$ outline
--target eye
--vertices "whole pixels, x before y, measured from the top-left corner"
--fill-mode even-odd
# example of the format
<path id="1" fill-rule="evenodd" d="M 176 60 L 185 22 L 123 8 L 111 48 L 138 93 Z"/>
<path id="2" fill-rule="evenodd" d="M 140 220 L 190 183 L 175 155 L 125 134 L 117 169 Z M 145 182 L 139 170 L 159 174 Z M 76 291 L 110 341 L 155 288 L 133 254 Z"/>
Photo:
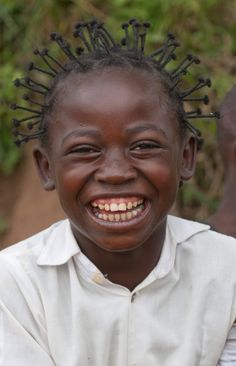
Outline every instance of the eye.
<path id="1" fill-rule="evenodd" d="M 70 154 L 74 154 L 82 157 L 89 157 L 98 156 L 100 153 L 101 152 L 100 149 L 92 145 L 82 144 L 84 145 L 78 145 L 70 149 L 68 153 Z"/>
<path id="2" fill-rule="evenodd" d="M 162 148 L 161 144 L 160 144 L 157 142 L 151 140 L 141 141 L 139 141 L 132 145 L 130 149 L 130 154 L 131 152 L 132 156 L 140 158 L 147 158 L 156 156 L 156 154 L 158 154 Z"/>
<path id="3" fill-rule="evenodd" d="M 151 141 L 143 141 L 138 143 L 130 149 L 133 151 L 133 150 L 137 151 L 140 150 L 153 149 L 160 148 L 160 144 L 159 146 L 158 144 Z"/>

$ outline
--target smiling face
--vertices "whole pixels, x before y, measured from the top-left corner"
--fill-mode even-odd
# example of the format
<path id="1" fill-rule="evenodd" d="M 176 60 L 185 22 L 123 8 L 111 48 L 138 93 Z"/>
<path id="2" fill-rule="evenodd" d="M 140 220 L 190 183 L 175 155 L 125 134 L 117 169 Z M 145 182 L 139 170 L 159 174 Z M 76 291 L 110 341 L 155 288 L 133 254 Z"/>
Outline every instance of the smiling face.
<path id="1" fill-rule="evenodd" d="M 81 75 L 73 75 L 64 82 L 63 92 L 59 93 L 57 104 L 49 129 L 49 148 L 35 148 L 35 155 L 39 170 L 45 189 L 49 190 L 56 187 L 61 204 L 71 223 L 75 237 L 86 253 L 86 246 L 97 247 L 111 252 L 132 251 L 141 246 L 151 244 L 162 245 L 165 233 L 166 216 L 175 200 L 180 180 L 188 180 L 193 172 L 195 139 L 181 136 L 180 127 L 170 101 L 165 95 L 162 84 L 150 72 L 139 70 L 128 70 L 116 67 L 112 67 L 102 70 L 94 71 Z"/>

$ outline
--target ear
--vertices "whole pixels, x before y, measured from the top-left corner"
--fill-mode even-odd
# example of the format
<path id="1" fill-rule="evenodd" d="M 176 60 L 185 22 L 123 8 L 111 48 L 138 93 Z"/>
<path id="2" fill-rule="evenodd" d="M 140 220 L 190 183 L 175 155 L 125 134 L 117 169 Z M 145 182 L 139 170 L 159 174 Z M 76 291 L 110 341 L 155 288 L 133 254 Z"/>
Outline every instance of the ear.
<path id="1" fill-rule="evenodd" d="M 43 186 L 46 191 L 51 191 L 55 189 L 55 184 L 53 179 L 49 160 L 48 155 L 45 150 L 40 146 L 38 146 L 34 148 L 33 153 L 34 159 L 36 166 L 41 182 Z"/>
<path id="2" fill-rule="evenodd" d="M 182 157 L 182 163 L 180 171 L 180 181 L 183 182 L 189 180 L 193 175 L 195 170 L 196 160 L 197 146 L 197 142 L 196 138 L 192 135 L 189 135 L 185 140 L 183 148 Z"/>

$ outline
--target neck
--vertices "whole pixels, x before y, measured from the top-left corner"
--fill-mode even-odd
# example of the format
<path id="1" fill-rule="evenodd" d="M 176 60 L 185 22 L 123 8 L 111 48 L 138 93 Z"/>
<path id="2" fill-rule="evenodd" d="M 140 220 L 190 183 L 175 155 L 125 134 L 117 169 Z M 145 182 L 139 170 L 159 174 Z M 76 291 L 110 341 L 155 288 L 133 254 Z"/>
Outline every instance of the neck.
<path id="1" fill-rule="evenodd" d="M 141 283 L 154 268 L 157 264 L 159 260 L 165 238 L 165 233 L 166 221 L 161 225 L 165 226 L 158 230 L 157 229 L 159 236 L 155 231 L 146 242 L 141 244 L 138 248 L 122 252 L 111 252 L 101 248 L 84 237 L 77 237 L 79 245 L 82 251 L 111 282 L 115 283 L 128 288 L 131 292 L 139 283 Z"/>
<path id="2" fill-rule="evenodd" d="M 159 260 L 161 252 L 161 247 L 156 247 L 154 251 L 149 245 L 148 248 L 141 247 L 137 249 L 131 253 L 127 252 L 121 253 L 108 253 L 107 251 L 104 259 L 98 263 L 98 267 L 103 273 L 107 274 L 108 279 L 112 282 L 126 287 L 131 291 L 140 283 L 144 280 L 157 264 Z"/>

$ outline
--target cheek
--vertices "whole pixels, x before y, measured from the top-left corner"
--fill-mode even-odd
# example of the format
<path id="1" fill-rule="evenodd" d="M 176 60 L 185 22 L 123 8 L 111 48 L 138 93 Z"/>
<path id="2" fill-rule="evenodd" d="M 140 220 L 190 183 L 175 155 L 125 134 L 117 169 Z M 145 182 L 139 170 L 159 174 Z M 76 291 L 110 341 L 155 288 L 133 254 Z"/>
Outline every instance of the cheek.
<path id="1" fill-rule="evenodd" d="M 73 195 L 78 195 L 84 186 L 88 181 L 93 174 L 92 169 L 85 165 L 81 165 L 75 164 L 71 165 L 66 162 L 56 169 L 55 177 L 56 175 L 56 187 L 60 193 L 68 196 Z"/>
<path id="2" fill-rule="evenodd" d="M 179 177 L 179 165 L 175 159 L 170 159 L 163 161 L 159 162 L 161 161 L 146 162 L 146 163 L 143 167 L 142 172 L 153 186 L 158 189 L 177 189 L 174 187 L 178 187 Z"/>
<path id="3" fill-rule="evenodd" d="M 157 171 L 155 175 L 155 180 L 160 193 L 160 199 L 163 196 L 165 200 L 170 201 L 174 200 L 176 196 L 177 190 L 178 192 L 179 182 L 179 178 L 176 171 L 176 167 L 174 165 L 171 170 L 169 167 L 164 166 L 157 170 Z"/>

